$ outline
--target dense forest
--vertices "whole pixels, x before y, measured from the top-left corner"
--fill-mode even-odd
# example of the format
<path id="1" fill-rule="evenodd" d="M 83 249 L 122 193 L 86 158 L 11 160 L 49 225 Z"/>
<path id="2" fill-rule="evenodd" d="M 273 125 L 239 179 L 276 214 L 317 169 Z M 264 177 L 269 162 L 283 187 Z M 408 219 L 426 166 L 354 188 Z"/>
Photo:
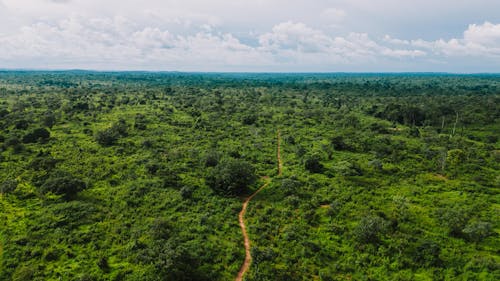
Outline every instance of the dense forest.
<path id="1" fill-rule="evenodd" d="M 238 217 L 244 199 L 266 182 L 270 183 L 250 201 L 245 217 L 251 243 L 252 262 L 244 280 L 500 280 L 500 75 L 394 74 L 292 74 L 100 72 L 69 71 L 59 72 L 0 71 L 0 280 L 234 280 L 244 260 L 245 250 Z M 280 142 L 282 173 L 278 175 L 277 142 Z"/>

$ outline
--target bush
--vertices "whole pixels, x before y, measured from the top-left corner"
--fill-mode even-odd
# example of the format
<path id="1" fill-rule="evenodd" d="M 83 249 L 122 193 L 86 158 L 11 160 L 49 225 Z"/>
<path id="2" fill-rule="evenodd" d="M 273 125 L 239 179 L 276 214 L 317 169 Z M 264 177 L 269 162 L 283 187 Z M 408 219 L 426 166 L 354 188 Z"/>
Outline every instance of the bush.
<path id="1" fill-rule="evenodd" d="M 3 118 L 7 116 L 10 112 L 6 109 L 0 109 L 0 118 Z"/>
<path id="2" fill-rule="evenodd" d="M 346 161 L 339 161 L 334 167 L 334 171 L 339 174 L 343 176 L 357 176 L 362 175 L 362 171 L 360 167 L 357 163 L 354 163 Z"/>
<path id="3" fill-rule="evenodd" d="M 44 128 L 38 128 L 25 135 L 22 140 L 24 144 L 25 143 L 28 143 L 43 142 L 47 141 L 50 137 L 50 132 Z"/>
<path id="4" fill-rule="evenodd" d="M 34 274 L 35 276 L 36 270 L 31 266 L 21 266 L 17 268 L 12 277 L 12 280 L 15 281 L 29 281 L 33 280 Z"/>
<path id="5" fill-rule="evenodd" d="M 115 144 L 117 140 L 121 137 L 124 137 L 128 135 L 127 130 L 127 125 L 125 120 L 124 119 L 120 119 L 119 121 L 115 123 L 110 127 L 101 131 L 97 132 L 95 137 L 97 142 L 102 145 L 107 146 L 109 146 Z"/>
<path id="6" fill-rule="evenodd" d="M 433 241 L 424 240 L 419 242 L 413 255 L 415 261 L 418 265 L 427 267 L 431 266 L 435 266 L 439 265 L 441 261 L 439 257 L 441 250 L 438 244 Z"/>
<path id="7" fill-rule="evenodd" d="M 50 156 L 38 156 L 31 161 L 29 165 L 30 168 L 36 171 L 45 171 L 47 172 L 53 170 L 58 162 L 60 162 L 60 161 Z"/>
<path id="8" fill-rule="evenodd" d="M 30 124 L 27 120 L 22 119 L 15 122 L 15 128 L 20 130 L 24 130 L 28 128 Z"/>
<path id="9" fill-rule="evenodd" d="M 162 218 L 156 218 L 153 223 L 151 230 L 151 234 L 154 239 L 157 240 L 168 240 L 172 235 L 172 230 L 173 228 L 170 222 Z"/>
<path id="10" fill-rule="evenodd" d="M 193 188 L 189 186 L 185 186 L 181 188 L 180 193 L 181 197 L 184 199 L 190 199 L 192 196 L 193 192 Z"/>
<path id="11" fill-rule="evenodd" d="M 313 173 L 321 173 L 323 170 L 323 166 L 320 162 L 320 157 L 317 155 L 312 155 L 307 158 L 306 159 L 304 163 L 305 167 L 305 169 Z"/>
<path id="12" fill-rule="evenodd" d="M 70 200 L 75 198 L 78 192 L 83 191 L 87 187 L 85 182 L 81 180 L 74 177 L 74 176 L 67 174 L 69 175 L 58 175 L 50 178 L 46 180 L 44 184 L 40 188 L 41 192 L 45 194 L 50 192 L 58 195 L 62 195 L 66 200 Z"/>
<path id="13" fill-rule="evenodd" d="M 387 222 L 383 218 L 376 216 L 370 216 L 362 218 L 358 225 L 354 230 L 354 236 L 357 241 L 361 243 L 375 243 L 379 242 L 380 235 L 384 233 L 387 227 Z"/>
<path id="14" fill-rule="evenodd" d="M 56 118 L 54 114 L 49 112 L 48 112 L 44 115 L 43 120 L 43 125 L 51 129 L 56 122 Z"/>
<path id="15" fill-rule="evenodd" d="M 95 138 L 98 143 L 104 146 L 109 146 L 115 144 L 118 139 L 119 139 L 119 135 L 117 131 L 112 128 L 110 128 L 97 132 Z"/>
<path id="16" fill-rule="evenodd" d="M 462 231 L 465 227 L 467 223 L 468 219 L 468 214 L 464 210 L 457 208 L 450 209 L 442 209 L 438 211 L 439 220 L 448 230 L 448 234 L 455 237 L 460 237 L 463 235 Z"/>
<path id="17" fill-rule="evenodd" d="M 479 242 L 488 237 L 494 234 L 492 224 L 488 222 L 478 221 L 472 221 L 474 222 L 469 222 L 466 226 L 462 231 L 468 240 L 476 242 Z"/>
<path id="18" fill-rule="evenodd" d="M 17 187 L 18 186 L 18 182 L 15 180 L 4 180 L 0 185 L 0 193 L 5 194 L 13 192 Z"/>
<path id="19" fill-rule="evenodd" d="M 205 156 L 205 161 L 204 159 L 205 165 L 205 167 L 214 167 L 218 165 L 219 161 L 219 156 L 217 152 L 212 151 L 212 152 L 207 153 Z"/>
<path id="20" fill-rule="evenodd" d="M 258 118 L 256 114 L 249 114 L 242 117 L 242 123 L 245 125 L 251 125 L 255 124 Z"/>
<path id="21" fill-rule="evenodd" d="M 256 179 L 254 167 L 245 161 L 238 159 L 226 159 L 219 164 L 212 170 L 211 170 L 206 179 L 207 184 L 215 191 L 218 193 L 232 196 L 236 195 L 240 195 L 246 192 L 248 186 L 254 183 Z"/>
<path id="22" fill-rule="evenodd" d="M 296 191 L 300 188 L 302 184 L 301 182 L 291 178 L 286 178 L 282 180 L 281 185 L 281 189 L 284 193 L 286 195 L 290 195 L 296 193 Z"/>
<path id="23" fill-rule="evenodd" d="M 138 130 L 146 130 L 147 128 L 147 124 L 148 122 L 146 118 L 143 114 L 137 113 L 134 120 L 134 128 Z"/>

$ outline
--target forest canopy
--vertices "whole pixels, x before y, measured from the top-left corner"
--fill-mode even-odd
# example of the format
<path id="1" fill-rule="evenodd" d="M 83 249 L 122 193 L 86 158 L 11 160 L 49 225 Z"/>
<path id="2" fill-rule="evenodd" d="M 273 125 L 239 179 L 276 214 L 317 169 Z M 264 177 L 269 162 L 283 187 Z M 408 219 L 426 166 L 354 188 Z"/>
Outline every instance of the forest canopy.
<path id="1" fill-rule="evenodd" d="M 252 264 L 244 280 L 500 280 L 499 238 L 500 144 L 500 75 L 398 74 L 293 74 L 46 71 L 0 71 L 0 264 L 0 280 L 234 280 L 246 255 L 238 221 L 243 199 L 264 184 L 269 183 L 249 204 L 245 219 L 251 242 Z M 282 174 L 278 175 L 277 142 L 281 144 Z"/>

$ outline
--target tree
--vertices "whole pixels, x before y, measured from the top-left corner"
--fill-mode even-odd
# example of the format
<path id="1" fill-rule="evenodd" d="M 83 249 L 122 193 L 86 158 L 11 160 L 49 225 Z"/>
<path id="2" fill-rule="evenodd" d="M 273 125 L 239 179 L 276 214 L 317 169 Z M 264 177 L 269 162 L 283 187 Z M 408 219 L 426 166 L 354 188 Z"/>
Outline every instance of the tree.
<path id="1" fill-rule="evenodd" d="M 359 165 L 355 162 L 343 161 L 339 161 L 334 167 L 335 172 L 343 176 L 357 176 L 362 175 L 362 171 Z"/>
<path id="2" fill-rule="evenodd" d="M 119 135 L 117 131 L 112 128 L 110 128 L 97 132 L 95 137 L 97 142 L 102 145 L 105 146 L 109 146 L 115 144 L 118 139 L 119 139 Z"/>
<path id="3" fill-rule="evenodd" d="M 207 167 L 213 167 L 217 166 L 219 162 L 219 158 L 220 158 L 218 153 L 214 151 L 209 151 L 205 156 L 204 162 L 206 168 Z"/>
<path id="4" fill-rule="evenodd" d="M 115 144 L 117 140 L 121 137 L 124 137 L 128 135 L 126 122 L 124 119 L 120 119 L 119 121 L 115 123 L 110 127 L 101 131 L 97 132 L 95 137 L 97 142 L 102 145 L 107 146 L 109 146 Z"/>
<path id="5" fill-rule="evenodd" d="M 468 240 L 476 242 L 478 242 L 494 234 L 492 224 L 488 222 L 478 221 L 472 221 L 471 223 L 470 221 L 462 231 Z"/>
<path id="6" fill-rule="evenodd" d="M 16 120 L 15 127 L 17 129 L 24 130 L 28 128 L 30 124 L 27 120 L 22 119 L 17 121 Z"/>
<path id="7" fill-rule="evenodd" d="M 215 191 L 222 194 L 233 196 L 242 194 L 247 190 L 248 186 L 254 183 L 256 179 L 255 171 L 254 167 L 244 160 L 230 158 L 222 161 L 214 168 L 209 173 L 206 179 L 206 183 Z"/>
<path id="8" fill-rule="evenodd" d="M 192 196 L 193 192 L 193 188 L 189 186 L 183 186 L 180 190 L 180 194 L 183 199 L 190 199 Z"/>
<path id="9" fill-rule="evenodd" d="M 44 128 L 38 128 L 25 135 L 22 140 L 24 144 L 25 143 L 28 143 L 43 142 L 47 141 L 50 137 L 50 132 Z"/>
<path id="10" fill-rule="evenodd" d="M 459 237 L 463 235 L 462 231 L 465 227 L 468 221 L 468 215 L 463 209 L 459 208 L 454 208 L 450 209 L 443 209 L 439 210 L 439 219 L 442 224 L 448 229 L 448 234 L 452 236 Z"/>
<path id="11" fill-rule="evenodd" d="M 80 179 L 74 177 L 73 175 L 65 173 L 57 173 L 49 178 L 42 184 L 40 188 L 41 192 L 45 194 L 50 192 L 58 195 L 62 195 L 66 200 L 70 200 L 75 198 L 78 192 L 83 191 L 87 186 L 85 182 Z"/>
<path id="12" fill-rule="evenodd" d="M 256 114 L 250 113 L 252 114 L 247 114 L 242 117 L 242 123 L 245 125 L 252 125 L 256 123 L 258 118 Z"/>
<path id="13" fill-rule="evenodd" d="M 147 124 L 148 122 L 146 118 L 143 114 L 137 113 L 134 120 L 134 128 L 140 130 L 146 130 L 147 128 Z"/>
<path id="14" fill-rule="evenodd" d="M 363 243 L 376 243 L 380 240 L 380 235 L 384 232 L 387 226 L 386 222 L 383 218 L 376 216 L 370 216 L 362 218 L 358 225 L 354 230 L 354 236 L 357 241 Z"/>
<path id="15" fill-rule="evenodd" d="M 56 118 L 54 114 L 50 112 L 48 112 L 44 115 L 43 120 L 44 127 L 45 126 L 49 128 L 52 128 L 53 126 L 56 122 Z"/>
<path id="16" fill-rule="evenodd" d="M 424 240 L 419 242 L 413 254 L 414 259 L 416 264 L 427 267 L 439 265 L 441 261 L 439 257 L 441 250 L 439 246 L 436 242 L 428 240 Z"/>
<path id="17" fill-rule="evenodd" d="M 323 166 L 320 162 L 320 158 L 319 155 L 315 154 L 306 158 L 305 162 L 304 163 L 305 169 L 313 173 L 321 173 L 323 170 Z"/>
<path id="18" fill-rule="evenodd" d="M 9 179 L 4 181 L 0 184 L 0 193 L 5 194 L 7 194 L 14 191 L 17 188 L 18 184 L 17 180 Z"/>

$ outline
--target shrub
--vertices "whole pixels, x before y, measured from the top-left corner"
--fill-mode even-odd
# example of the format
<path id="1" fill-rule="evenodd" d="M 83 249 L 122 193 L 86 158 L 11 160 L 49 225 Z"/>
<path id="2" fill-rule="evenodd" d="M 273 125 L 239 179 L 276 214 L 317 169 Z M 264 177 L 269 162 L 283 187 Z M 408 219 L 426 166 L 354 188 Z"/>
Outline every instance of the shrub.
<path id="1" fill-rule="evenodd" d="M 24 130 L 28 128 L 30 124 L 27 120 L 22 119 L 15 122 L 15 128 L 17 129 Z"/>
<path id="2" fill-rule="evenodd" d="M 362 175 L 362 171 L 359 165 L 356 163 L 345 161 L 339 161 L 334 167 L 335 172 L 343 176 L 355 176 Z"/>
<path id="3" fill-rule="evenodd" d="M 50 132 L 44 128 L 38 128 L 25 135 L 22 140 L 24 144 L 25 143 L 28 143 L 43 142 L 47 141 L 50 137 Z"/>
<path id="4" fill-rule="evenodd" d="M 138 130 L 146 130 L 147 128 L 147 124 L 148 122 L 146 118 L 143 114 L 137 113 L 134 120 L 134 128 Z"/>
<path id="5" fill-rule="evenodd" d="M 205 156 L 205 160 L 204 161 L 205 163 L 205 167 L 214 167 L 218 165 L 219 161 L 219 156 L 217 152 L 213 151 L 210 151 L 212 152 L 208 152 Z"/>
<path id="6" fill-rule="evenodd" d="M 189 186 L 185 186 L 181 188 L 180 193 L 181 197 L 184 199 L 190 199 L 192 196 L 193 192 L 193 188 Z"/>
<path id="7" fill-rule="evenodd" d="M 56 159 L 50 156 L 39 156 L 35 158 L 30 162 L 29 167 L 36 171 L 46 171 L 46 172 L 54 169 L 59 160 Z"/>
<path id="8" fill-rule="evenodd" d="M 242 123 L 245 125 L 251 125 L 255 124 L 258 118 L 256 114 L 249 114 L 242 117 Z"/>
<path id="9" fill-rule="evenodd" d="M 306 159 L 304 163 L 305 167 L 305 169 L 313 173 L 321 173 L 323 170 L 323 166 L 320 162 L 320 157 L 317 155 L 312 155 L 307 158 Z"/>
<path id="10" fill-rule="evenodd" d="M 71 175 L 67 174 L 65 175 L 59 175 L 51 177 L 45 181 L 40 188 L 41 192 L 45 194 L 50 192 L 58 195 L 62 195 L 66 200 L 70 200 L 75 198 L 78 192 L 83 191 L 87 187 L 85 182 Z"/>
<path id="11" fill-rule="evenodd" d="M 384 233 L 387 227 L 387 222 L 383 218 L 376 216 L 370 216 L 362 218 L 358 225 L 354 230 L 354 236 L 357 241 L 361 243 L 375 243 L 379 242 L 380 235 Z"/>
<path id="12" fill-rule="evenodd" d="M 302 184 L 301 183 L 301 182 L 291 178 L 286 178 L 282 180 L 281 185 L 281 189 L 284 193 L 286 195 L 290 195 L 296 193 L 297 189 L 299 189 Z"/>
<path id="13" fill-rule="evenodd" d="M 6 194 L 12 192 L 17 188 L 18 184 L 17 180 L 4 180 L 0 185 L 0 193 Z"/>
<path id="14" fill-rule="evenodd" d="M 488 222 L 478 221 L 472 221 L 474 222 L 469 222 L 466 226 L 462 231 L 466 238 L 471 241 L 478 242 L 494 234 L 492 224 Z"/>
<path id="15" fill-rule="evenodd" d="M 101 131 L 97 132 L 95 137 L 97 142 L 102 145 L 105 146 L 109 146 L 115 144 L 117 140 L 121 137 L 124 137 L 128 135 L 127 130 L 127 125 L 125 120 L 124 119 L 120 119 L 119 121 L 115 123 L 110 127 Z"/>
<path id="16" fill-rule="evenodd" d="M 117 131 L 112 128 L 110 128 L 97 132 L 95 138 L 98 143 L 104 146 L 109 146 L 115 144 L 118 139 L 119 139 L 119 135 Z"/>
<path id="17" fill-rule="evenodd" d="M 49 112 L 48 112 L 44 115 L 43 120 L 43 125 L 51 129 L 56 122 L 56 118 L 54 114 Z"/>
<path id="18" fill-rule="evenodd" d="M 0 118 L 3 118 L 7 116 L 10 112 L 6 109 L 0 109 Z"/>
<path id="19" fill-rule="evenodd" d="M 464 210 L 457 208 L 453 208 L 451 209 L 442 209 L 438 211 L 439 220 L 448 230 L 449 235 L 457 237 L 461 237 L 463 233 L 462 232 L 466 225 L 468 220 L 468 214 Z"/>
<path id="20" fill-rule="evenodd" d="M 441 261 L 439 257 L 441 250 L 438 244 L 433 241 L 425 240 L 419 242 L 413 255 L 416 264 L 427 267 L 439 265 Z"/>
<path id="21" fill-rule="evenodd" d="M 33 280 L 34 274 L 35 276 L 36 270 L 31 266 L 19 266 L 15 271 L 12 277 L 12 280 L 15 281 L 29 281 Z"/>

